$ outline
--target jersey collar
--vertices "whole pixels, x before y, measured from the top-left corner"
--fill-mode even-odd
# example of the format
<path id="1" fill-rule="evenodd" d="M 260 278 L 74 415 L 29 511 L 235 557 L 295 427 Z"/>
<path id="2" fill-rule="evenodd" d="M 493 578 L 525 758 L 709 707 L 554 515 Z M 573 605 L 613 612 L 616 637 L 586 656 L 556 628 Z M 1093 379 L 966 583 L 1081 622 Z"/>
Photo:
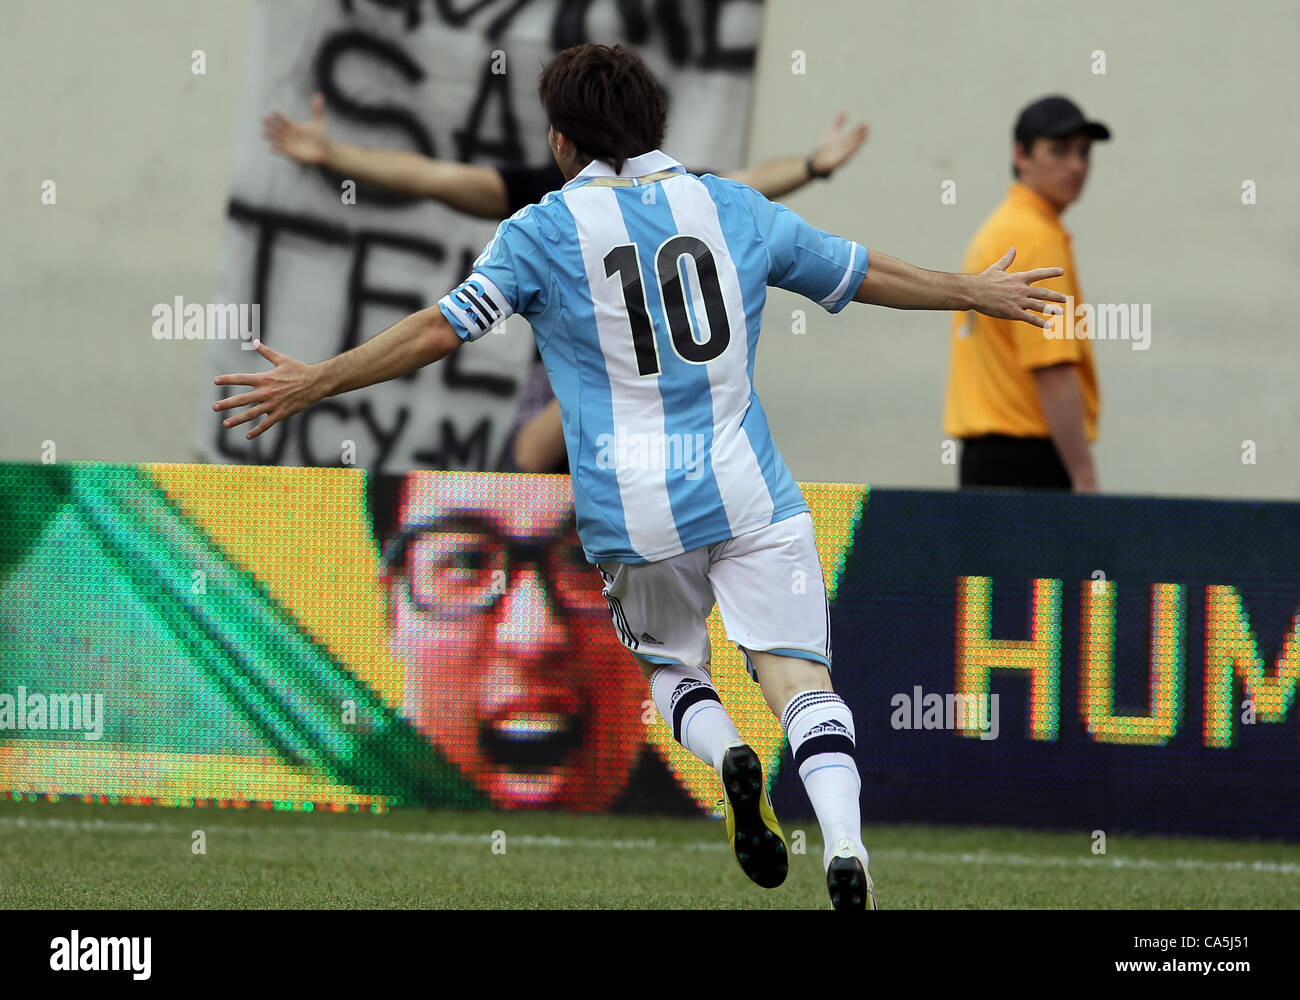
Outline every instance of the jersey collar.
<path id="1" fill-rule="evenodd" d="M 642 177 L 667 171 L 682 173 L 687 172 L 682 164 L 658 149 L 626 160 L 620 173 L 616 173 L 608 164 L 598 160 L 593 160 L 572 179 L 565 184 L 561 190 L 567 190 L 597 178 L 618 178 L 633 182 Z"/>
<path id="2" fill-rule="evenodd" d="M 1060 214 L 1049 201 L 1022 181 L 1017 180 L 1011 184 L 1008 193 L 1008 198 L 1013 202 L 1026 207 L 1036 212 L 1055 224 L 1060 225 Z"/>

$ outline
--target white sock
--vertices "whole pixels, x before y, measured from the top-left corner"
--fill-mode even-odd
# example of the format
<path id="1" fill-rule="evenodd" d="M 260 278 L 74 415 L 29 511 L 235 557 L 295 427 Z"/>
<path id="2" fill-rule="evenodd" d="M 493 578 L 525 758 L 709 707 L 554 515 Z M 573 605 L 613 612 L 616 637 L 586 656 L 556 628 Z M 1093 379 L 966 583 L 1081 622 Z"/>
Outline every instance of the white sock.
<path id="1" fill-rule="evenodd" d="M 650 678 L 651 695 L 661 715 L 671 728 L 675 739 L 690 752 L 716 769 L 720 768 L 724 750 L 728 742 L 739 739 L 738 731 L 722 704 L 708 674 L 702 669 L 674 664 L 660 667 Z"/>
<path id="2" fill-rule="evenodd" d="M 863 863 L 867 864 L 867 853 L 861 841 L 860 795 L 861 783 L 854 755 L 854 726 L 851 712 L 841 698 L 830 691 L 810 690 L 795 695 L 782 713 L 781 723 L 789 739 L 791 751 L 822 830 L 824 845 L 824 867 L 827 867 L 839 841 L 848 838 L 861 853 Z"/>

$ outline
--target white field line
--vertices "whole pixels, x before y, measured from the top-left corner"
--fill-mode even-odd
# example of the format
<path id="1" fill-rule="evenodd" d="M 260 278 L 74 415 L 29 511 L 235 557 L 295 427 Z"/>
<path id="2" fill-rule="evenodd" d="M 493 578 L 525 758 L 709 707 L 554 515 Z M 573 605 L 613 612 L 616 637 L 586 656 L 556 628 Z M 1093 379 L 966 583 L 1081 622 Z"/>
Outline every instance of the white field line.
<path id="1" fill-rule="evenodd" d="M 1212 861 L 1179 858 L 1170 860 L 1118 857 L 1029 855 L 990 852 L 940 853 L 906 850 L 879 849 L 869 852 L 874 859 L 927 864 L 960 864 L 1039 868 L 1185 870 L 1216 872 L 1253 872 L 1300 876 L 1300 862 Z M 394 832 L 382 830 L 362 831 L 326 831 L 314 829 L 261 828 L 220 824 L 209 828 L 213 832 L 257 836 L 274 835 L 345 836 L 416 843 L 491 845 L 492 834 Z M 723 840 L 704 842 L 661 842 L 650 839 L 608 839 L 521 835 L 508 835 L 508 845 L 553 848 L 578 847 L 617 850 L 673 849 L 708 852 L 729 852 L 729 847 Z M 62 830 L 175 834 L 187 837 L 193 833 L 191 827 L 140 821 L 36 819 L 19 817 L 0 817 L 0 827 L 37 830 Z M 509 818 L 497 813 L 495 820 L 505 822 Z"/>

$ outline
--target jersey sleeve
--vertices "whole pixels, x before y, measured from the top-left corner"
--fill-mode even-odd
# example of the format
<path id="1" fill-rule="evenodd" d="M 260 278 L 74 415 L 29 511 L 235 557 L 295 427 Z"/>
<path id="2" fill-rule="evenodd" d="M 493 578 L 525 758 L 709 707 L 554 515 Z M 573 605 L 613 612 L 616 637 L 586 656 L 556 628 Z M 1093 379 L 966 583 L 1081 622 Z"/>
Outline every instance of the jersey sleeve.
<path id="1" fill-rule="evenodd" d="M 546 259 L 536 219 L 526 210 L 503 222 L 475 262 L 471 274 L 438 302 L 439 308 L 461 340 L 474 341 L 499 326 L 515 312 L 530 318 L 544 309 L 549 280 L 544 269 Z"/>
<path id="2" fill-rule="evenodd" d="M 768 284 L 796 292 L 816 302 L 832 313 L 838 312 L 850 302 L 860 286 L 868 267 L 868 252 L 862 245 L 816 228 L 796 213 L 742 184 L 736 185 L 748 201 L 761 239 L 766 247 L 769 263 Z"/>

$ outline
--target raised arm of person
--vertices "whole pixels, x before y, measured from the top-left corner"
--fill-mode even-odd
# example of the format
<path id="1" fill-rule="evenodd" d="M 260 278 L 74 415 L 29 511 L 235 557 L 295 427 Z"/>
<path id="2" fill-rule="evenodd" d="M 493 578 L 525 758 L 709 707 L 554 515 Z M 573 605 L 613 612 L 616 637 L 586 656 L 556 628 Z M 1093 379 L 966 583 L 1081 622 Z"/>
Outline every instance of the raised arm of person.
<path id="1" fill-rule="evenodd" d="M 330 138 L 324 119 L 324 96 L 316 93 L 312 100 L 312 118 L 305 122 L 294 121 L 275 110 L 263 117 L 263 133 L 273 150 L 302 164 L 321 165 L 346 178 L 360 181 L 413 197 L 426 197 L 438 200 L 463 213 L 487 219 L 500 220 L 509 214 L 506 189 L 501 175 L 495 168 L 434 159 L 415 152 L 362 147 L 335 142 Z"/>
<path id="2" fill-rule="evenodd" d="M 840 112 L 809 156 L 796 155 L 769 159 L 754 166 L 739 169 L 723 175 L 752 187 L 770 199 L 777 199 L 802 187 L 815 179 L 830 177 L 834 170 L 852 158 L 868 137 L 870 127 L 865 123 L 860 123 L 846 132 L 847 112 Z"/>
<path id="3" fill-rule="evenodd" d="M 222 423 L 229 428 L 259 417 L 264 418 L 245 435 L 249 440 L 257 437 L 276 423 L 305 410 L 322 399 L 396 378 L 446 357 L 464 343 L 436 305 L 413 313 L 356 348 L 315 364 L 307 364 L 275 351 L 256 340 L 257 351 L 276 367 L 267 372 L 218 375 L 213 384 L 249 386 L 249 391 L 214 402 L 215 412 L 246 406 L 244 412 L 226 418 Z"/>

